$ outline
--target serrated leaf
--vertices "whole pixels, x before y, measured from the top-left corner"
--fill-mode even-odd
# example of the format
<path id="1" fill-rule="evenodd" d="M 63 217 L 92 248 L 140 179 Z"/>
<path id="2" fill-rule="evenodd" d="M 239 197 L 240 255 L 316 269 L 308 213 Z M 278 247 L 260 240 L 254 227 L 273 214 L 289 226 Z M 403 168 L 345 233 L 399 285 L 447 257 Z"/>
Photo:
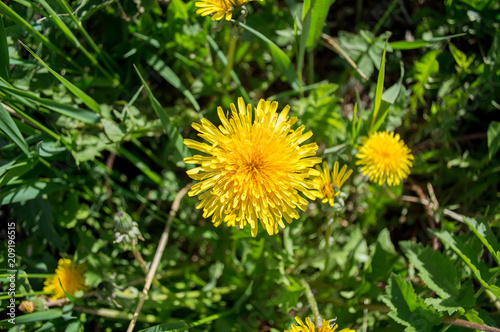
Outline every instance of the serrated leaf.
<path id="1" fill-rule="evenodd" d="M 434 251 L 431 247 L 425 247 L 421 244 L 416 244 L 408 241 L 404 241 L 399 243 L 403 251 L 410 261 L 419 271 L 419 276 L 427 285 L 431 289 L 439 296 L 443 299 L 456 296 L 460 288 L 460 280 L 453 264 L 449 257 L 445 256 L 438 251 Z"/>
<path id="2" fill-rule="evenodd" d="M 442 242 L 450 247 L 467 265 L 472 270 L 472 274 L 479 283 L 484 287 L 489 290 L 494 294 L 497 299 L 500 299 L 500 288 L 494 285 L 489 285 L 487 281 L 490 277 L 487 267 L 482 262 L 478 262 L 474 255 L 468 247 L 457 237 L 446 231 L 442 230 L 436 230 L 432 232 L 442 241 Z"/>
<path id="3" fill-rule="evenodd" d="M 495 235 L 484 223 L 480 223 L 476 220 L 462 215 L 463 220 L 469 227 L 472 232 L 478 237 L 481 242 L 488 250 L 493 256 L 496 260 L 500 266 L 500 259 L 499 244 L 497 239 Z"/>
<path id="4" fill-rule="evenodd" d="M 416 295 L 411 284 L 406 282 L 401 276 L 393 274 L 389 280 L 389 284 L 386 288 L 386 295 L 381 299 L 390 307 L 391 311 L 388 315 L 398 323 L 407 327 L 404 331 L 412 332 L 430 331 L 432 327 L 438 325 L 441 321 L 441 316 L 440 314 L 429 309 L 427 305 L 420 299 Z"/>
<path id="5" fill-rule="evenodd" d="M 489 158 L 491 161 L 495 155 L 498 151 L 500 147 L 500 122 L 493 121 L 489 124 L 487 132 L 488 144 L 488 152 Z"/>

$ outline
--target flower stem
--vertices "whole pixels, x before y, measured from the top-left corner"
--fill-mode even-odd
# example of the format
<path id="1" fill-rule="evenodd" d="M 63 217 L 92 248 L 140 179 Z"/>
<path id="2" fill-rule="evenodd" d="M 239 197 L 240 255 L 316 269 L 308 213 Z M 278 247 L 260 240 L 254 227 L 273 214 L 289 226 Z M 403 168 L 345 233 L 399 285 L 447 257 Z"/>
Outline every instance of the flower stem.
<path id="1" fill-rule="evenodd" d="M 322 322 L 322 319 L 319 313 L 318 306 L 311 289 L 309 284 L 308 283 L 305 279 L 301 279 L 301 283 L 302 285 L 305 289 L 305 293 L 310 306 L 314 316 L 314 321 L 317 326 L 320 326 Z"/>
<path id="2" fill-rule="evenodd" d="M 322 271 L 321 272 L 319 276 L 319 279 L 325 278 L 324 277 L 328 270 L 330 258 L 329 250 L 330 248 L 330 240 L 334 222 L 335 220 L 335 216 L 333 213 L 332 216 L 329 220 L 326 227 L 325 234 L 325 251 L 326 255 L 325 260 Z"/>
<path id="3" fill-rule="evenodd" d="M 230 76 L 234 63 L 235 51 L 236 49 L 237 39 L 236 37 L 230 36 L 230 41 L 229 48 L 227 56 L 227 66 L 226 66 L 223 78 L 223 83 L 225 84 L 229 82 L 230 80 Z"/>
<path id="4" fill-rule="evenodd" d="M 154 278 L 161 259 L 163 253 L 165 249 L 169 236 L 171 225 L 179 207 L 181 198 L 188 192 L 192 184 L 191 183 L 179 191 L 172 205 L 166 225 L 164 230 L 161 236 L 154 258 L 149 271 L 146 277 L 145 284 L 138 304 L 131 321 L 128 327 L 127 332 L 132 332 L 139 317 L 139 314 L 141 310 Z"/>

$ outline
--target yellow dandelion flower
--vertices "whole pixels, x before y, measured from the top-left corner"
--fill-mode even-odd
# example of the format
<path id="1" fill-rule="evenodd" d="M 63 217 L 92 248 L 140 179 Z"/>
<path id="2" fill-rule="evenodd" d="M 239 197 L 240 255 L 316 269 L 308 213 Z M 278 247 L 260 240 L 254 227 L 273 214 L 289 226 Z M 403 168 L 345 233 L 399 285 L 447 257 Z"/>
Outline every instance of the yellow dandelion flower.
<path id="1" fill-rule="evenodd" d="M 330 176 L 328 165 L 326 161 L 324 161 L 322 170 L 319 165 L 316 165 L 316 169 L 321 173 L 320 176 L 315 178 L 314 181 L 318 183 L 320 187 L 319 191 L 313 191 L 313 194 L 318 198 L 322 199 L 322 203 L 329 203 L 332 207 L 334 204 L 334 198 L 340 194 L 340 189 L 347 179 L 349 178 L 353 171 L 349 170 L 346 174 L 347 167 L 345 164 L 342 168 L 339 173 L 339 164 L 337 160 L 334 164 L 334 169 Z"/>
<path id="2" fill-rule="evenodd" d="M 189 139 L 184 139 L 184 144 L 189 148 L 203 152 L 209 156 L 197 155 L 183 159 L 185 163 L 201 165 L 188 171 L 188 175 L 198 181 L 189 192 L 190 197 L 198 195 L 201 202 L 196 208 L 203 208 L 203 218 L 211 217 L 215 227 L 224 222 L 231 226 L 243 227 L 250 223 L 253 237 L 257 235 L 258 220 L 270 235 L 278 233 L 279 227 L 285 228 L 282 217 L 289 223 L 300 217 L 295 208 L 305 211 L 308 202 L 303 196 L 312 199 L 316 198 L 309 190 L 319 189 L 319 185 L 311 180 L 311 176 L 319 176 L 319 172 L 312 167 L 322 160 L 314 156 L 318 147 L 316 143 L 299 146 L 312 136 L 312 132 L 303 133 L 305 126 L 294 129 L 290 128 L 297 122 L 297 117 L 289 118 L 288 113 L 291 107 L 287 106 L 277 114 L 278 103 L 261 100 L 253 111 L 251 104 L 245 105 L 243 98 L 238 98 L 238 112 L 235 105 L 231 103 L 231 118 L 227 118 L 220 106 L 217 110 L 222 125 L 217 127 L 205 119 L 201 119 L 201 124 L 193 123 L 193 128 L 199 132 L 199 136 L 210 144 L 202 143 Z M 256 116 L 252 121 L 254 111 Z"/>
<path id="3" fill-rule="evenodd" d="M 335 332 L 338 326 L 335 324 L 332 326 L 330 326 L 329 322 L 325 320 L 323 320 L 321 327 L 317 328 L 312 322 L 310 318 L 306 318 L 306 325 L 299 317 L 295 317 L 295 319 L 299 325 L 300 326 L 293 325 L 292 323 L 291 329 L 290 331 L 286 330 L 285 332 Z M 356 332 L 353 330 L 349 329 L 345 328 L 337 332 Z"/>
<path id="4" fill-rule="evenodd" d="M 59 260 L 54 276 L 46 279 L 44 285 L 43 292 L 53 292 L 52 300 L 54 300 L 67 297 L 64 292 L 65 291 L 69 294 L 74 295 L 77 291 L 86 289 L 85 280 L 86 266 L 82 264 L 72 264 L 71 260 L 63 258 Z M 61 283 L 63 287 L 62 289 L 60 283 Z"/>
<path id="5" fill-rule="evenodd" d="M 399 134 L 383 132 L 370 133 L 369 137 L 362 137 L 361 142 L 362 144 L 356 157 L 359 159 L 355 164 L 364 166 L 360 169 L 364 176 L 369 176 L 370 180 L 381 185 L 386 182 L 391 186 L 400 184 L 403 179 L 407 178 L 412 166 L 413 155 L 411 155 L 411 151 L 400 138 Z"/>
<path id="6" fill-rule="evenodd" d="M 225 16 L 227 21 L 231 20 L 233 12 L 235 9 L 240 7 L 252 0 L 201 0 L 203 1 L 196 2 L 194 6 L 199 7 L 196 13 L 205 16 L 213 14 L 212 21 L 221 20 Z"/>

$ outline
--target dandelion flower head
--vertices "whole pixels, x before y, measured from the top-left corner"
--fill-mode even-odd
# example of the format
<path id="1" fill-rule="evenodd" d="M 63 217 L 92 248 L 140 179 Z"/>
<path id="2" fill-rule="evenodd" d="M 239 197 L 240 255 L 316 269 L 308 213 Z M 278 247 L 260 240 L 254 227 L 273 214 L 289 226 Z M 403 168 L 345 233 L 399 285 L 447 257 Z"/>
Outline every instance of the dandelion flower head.
<path id="1" fill-rule="evenodd" d="M 368 176 L 370 180 L 381 185 L 385 182 L 389 185 L 399 185 L 401 181 L 408 177 L 414 156 L 410 153 L 411 151 L 400 138 L 399 134 L 395 134 L 392 132 L 371 132 L 368 137 L 362 137 L 361 142 L 362 144 L 356 157 L 358 158 L 357 165 L 362 165 L 361 171 L 363 175 Z"/>
<path id="2" fill-rule="evenodd" d="M 212 15 L 212 21 L 221 20 L 225 16 L 226 21 L 230 21 L 234 10 L 241 7 L 247 3 L 252 0 L 202 0 L 195 3 L 195 6 L 199 8 L 196 13 L 203 16 Z"/>
<path id="3" fill-rule="evenodd" d="M 340 189 L 347 179 L 349 178 L 353 171 L 351 169 L 346 173 L 347 167 L 345 164 L 342 168 L 339 173 L 339 165 L 338 161 L 335 162 L 333 171 L 330 176 L 329 168 L 326 161 L 324 161 L 322 170 L 319 165 L 316 165 L 316 169 L 320 172 L 320 176 L 315 178 L 314 181 L 318 183 L 320 187 L 319 191 L 313 191 L 314 195 L 319 198 L 322 199 L 322 203 L 329 203 L 332 207 L 334 204 L 334 198 L 340 194 Z"/>
<path id="4" fill-rule="evenodd" d="M 85 280 L 86 266 L 82 264 L 72 264 L 71 260 L 63 258 L 58 261 L 58 265 L 55 272 L 54 276 L 46 279 L 44 283 L 43 292 L 53 292 L 52 300 L 54 300 L 66 297 L 64 291 L 73 296 L 77 291 L 86 289 Z M 64 287 L 62 289 L 60 284 Z"/>
<path id="5" fill-rule="evenodd" d="M 303 322 L 299 317 L 295 317 L 295 319 L 299 325 L 297 326 L 292 324 L 291 329 L 290 331 L 284 331 L 287 332 L 335 332 L 338 326 L 336 324 L 332 326 L 330 326 L 329 322 L 325 320 L 322 321 L 322 323 L 321 327 L 317 328 L 312 322 L 310 318 L 306 318 L 306 323 Z M 343 329 L 339 331 L 336 332 L 356 332 L 353 330 L 347 329 Z"/>
<path id="6" fill-rule="evenodd" d="M 291 118 L 287 115 L 291 107 L 287 106 L 277 114 L 278 103 L 261 100 L 253 111 L 251 104 L 245 105 L 243 98 L 238 98 L 238 111 L 235 105 L 231 103 L 231 117 L 227 118 L 221 107 L 216 110 L 223 125 L 217 127 L 205 119 L 201 119 L 201 124 L 193 123 L 193 127 L 208 144 L 185 138 L 184 143 L 190 148 L 203 152 L 207 156 L 197 155 L 183 159 L 187 163 L 200 165 L 187 172 L 190 177 L 198 181 L 189 192 L 190 197 L 199 195 L 200 204 L 196 208 L 203 208 L 203 218 L 211 217 L 215 227 L 224 222 L 229 226 L 243 227 L 250 224 L 252 236 L 257 236 L 258 220 L 270 236 L 279 232 L 279 226 L 284 227 L 283 218 L 289 223 L 300 217 L 295 208 L 305 211 L 308 202 L 304 197 L 314 200 L 314 195 L 309 191 L 320 187 L 311 178 L 320 174 L 314 167 L 322 158 L 314 157 L 318 147 L 316 143 L 300 145 L 312 136 L 312 132 L 303 133 L 305 127 L 291 128 L 297 121 L 296 117 Z"/>

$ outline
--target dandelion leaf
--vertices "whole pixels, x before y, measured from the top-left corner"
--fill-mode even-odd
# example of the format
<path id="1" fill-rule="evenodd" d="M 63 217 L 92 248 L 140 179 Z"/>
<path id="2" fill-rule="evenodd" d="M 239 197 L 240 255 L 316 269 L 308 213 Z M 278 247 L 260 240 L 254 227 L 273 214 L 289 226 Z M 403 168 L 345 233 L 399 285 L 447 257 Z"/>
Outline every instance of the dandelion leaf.
<path id="1" fill-rule="evenodd" d="M 428 307 L 423 300 L 417 297 L 410 283 L 407 283 L 401 276 L 393 274 L 389 280 L 389 283 L 386 289 L 386 295 L 382 299 L 391 310 L 388 315 L 399 324 L 406 326 L 405 331 L 408 332 L 431 331 L 437 330 L 433 326 L 440 324 L 441 320 L 441 315 Z"/>

